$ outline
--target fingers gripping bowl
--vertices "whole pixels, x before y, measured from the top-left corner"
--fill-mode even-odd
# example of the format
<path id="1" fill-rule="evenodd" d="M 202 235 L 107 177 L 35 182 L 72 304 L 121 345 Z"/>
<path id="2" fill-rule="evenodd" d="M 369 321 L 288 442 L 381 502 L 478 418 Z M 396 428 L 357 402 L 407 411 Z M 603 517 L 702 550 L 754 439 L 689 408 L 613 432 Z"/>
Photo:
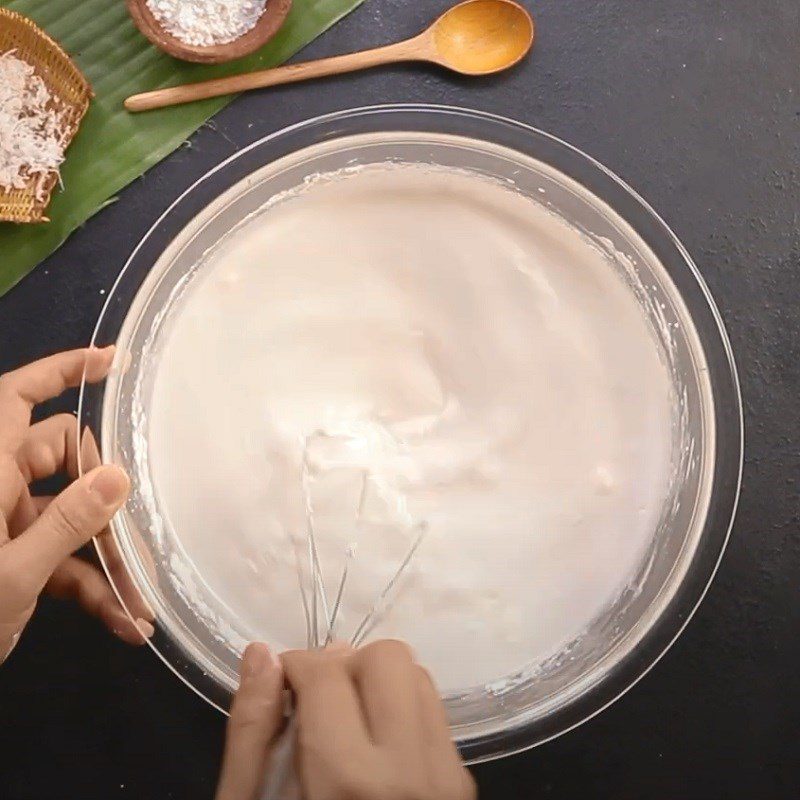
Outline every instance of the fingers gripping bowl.
<path id="1" fill-rule="evenodd" d="M 173 204 L 138 245 L 110 293 L 94 334 L 96 343 L 116 342 L 125 361 L 102 386 L 82 386 L 78 425 L 89 430 L 103 460 L 121 464 L 134 478 L 131 498 L 97 548 L 106 564 L 125 563 L 126 580 L 115 569 L 110 576 L 125 605 L 150 606 L 157 618 L 152 648 L 183 680 L 208 701 L 224 710 L 237 681 L 241 645 L 249 633 L 222 600 L 206 586 L 192 559 L 180 558 L 180 542 L 165 534 L 164 512 L 155 493 L 139 420 L 146 415 L 155 368 L 151 354 L 187 278 L 229 232 L 272 200 L 320 175 L 378 164 L 419 165 L 484 177 L 536 203 L 590 238 L 612 265 L 638 305 L 660 353 L 674 390 L 670 484 L 654 519 L 648 543 L 630 579 L 578 634 L 555 650 L 489 682 L 448 691 L 445 697 L 455 739 L 467 760 L 484 760 L 524 749 L 566 731 L 600 711 L 642 677 L 677 637 L 703 596 L 724 550 L 738 497 L 743 437 L 739 388 L 730 347 L 718 313 L 692 260 L 662 220 L 631 190 L 599 164 L 563 142 L 522 124 L 477 112 L 428 106 L 387 106 L 342 112 L 306 122 L 254 143 L 207 174 Z M 208 419 L 208 436 L 222 435 Z M 213 498 L 197 498 L 198 503 L 214 504 Z"/>

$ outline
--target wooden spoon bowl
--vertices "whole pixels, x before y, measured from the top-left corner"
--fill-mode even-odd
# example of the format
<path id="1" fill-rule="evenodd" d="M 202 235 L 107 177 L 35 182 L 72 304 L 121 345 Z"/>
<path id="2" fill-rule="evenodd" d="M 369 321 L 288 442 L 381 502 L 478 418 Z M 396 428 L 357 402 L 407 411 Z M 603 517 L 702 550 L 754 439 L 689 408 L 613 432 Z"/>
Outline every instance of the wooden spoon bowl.
<path id="1" fill-rule="evenodd" d="M 292 6 L 292 0 L 267 0 L 262 14 L 254 27 L 238 38 L 229 43 L 205 46 L 187 44 L 168 32 L 154 15 L 147 4 L 147 0 L 126 0 L 128 11 L 134 22 L 143 35 L 158 48 L 176 58 L 187 61 L 210 64 L 228 62 L 248 55 L 266 44 L 277 32 L 284 22 Z"/>
<path id="2" fill-rule="evenodd" d="M 445 67 L 462 74 L 476 76 L 487 75 L 508 69 L 521 61 L 532 47 L 535 36 L 533 19 L 524 7 L 515 2 L 492 0 L 468 0 L 452 7 L 443 13 L 429 30 L 428 35 L 432 38 L 433 52 L 430 58 Z"/>

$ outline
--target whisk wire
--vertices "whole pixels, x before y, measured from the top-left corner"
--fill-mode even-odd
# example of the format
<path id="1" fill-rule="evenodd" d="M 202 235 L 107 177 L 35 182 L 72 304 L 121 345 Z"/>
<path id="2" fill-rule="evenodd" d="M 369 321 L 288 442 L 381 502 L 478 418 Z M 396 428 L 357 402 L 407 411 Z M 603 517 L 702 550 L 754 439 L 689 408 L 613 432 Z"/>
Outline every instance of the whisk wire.
<path id="1" fill-rule="evenodd" d="M 306 648 L 311 649 L 313 645 L 312 630 L 312 622 L 308 596 L 304 584 L 300 557 L 294 542 L 292 542 L 297 574 L 298 582 L 306 628 Z"/>
<path id="2" fill-rule="evenodd" d="M 383 617 L 388 609 L 386 601 L 395 586 L 403 575 L 426 535 L 428 528 L 427 523 L 423 522 L 417 525 L 418 534 L 395 572 L 380 594 L 375 602 L 361 621 L 351 639 L 352 647 L 358 647 L 375 626 Z"/>
<path id="3" fill-rule="evenodd" d="M 301 483 L 306 515 L 306 532 L 308 545 L 309 567 L 312 590 L 312 622 L 314 647 L 320 647 L 320 638 L 318 612 L 318 599 L 321 606 L 328 632 L 331 627 L 331 619 L 316 542 L 313 506 L 310 490 L 310 467 L 308 457 L 309 440 L 307 436 L 304 445 L 301 470 Z"/>
<path id="4" fill-rule="evenodd" d="M 335 635 L 335 628 L 340 607 L 348 574 L 349 564 L 352 555 L 352 551 L 349 547 L 339 585 L 331 615 L 330 623 L 325 641 L 325 647 L 332 642 Z"/>

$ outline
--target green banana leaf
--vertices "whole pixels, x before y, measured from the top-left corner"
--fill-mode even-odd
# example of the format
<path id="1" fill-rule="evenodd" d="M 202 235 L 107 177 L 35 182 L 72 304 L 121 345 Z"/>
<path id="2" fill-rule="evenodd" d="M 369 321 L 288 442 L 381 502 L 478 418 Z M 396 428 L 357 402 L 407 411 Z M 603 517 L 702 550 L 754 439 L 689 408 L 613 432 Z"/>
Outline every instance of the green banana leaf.
<path id="1" fill-rule="evenodd" d="M 0 223 L 0 297 L 62 243 L 71 232 L 105 205 L 109 198 L 179 146 L 193 132 L 232 98 L 216 98 L 183 106 L 131 115 L 121 105 L 127 96 L 140 91 L 273 66 L 284 61 L 349 12 L 364 0 L 294 0 L 291 12 L 278 34 L 257 53 L 228 65 L 205 66 L 178 61 L 157 50 L 138 32 L 128 15 L 124 0 L 0 0 L 0 4 L 31 18 L 63 46 L 88 78 L 96 95 L 62 166 L 63 191 L 56 190 L 47 212 L 51 222 L 23 225 Z"/>

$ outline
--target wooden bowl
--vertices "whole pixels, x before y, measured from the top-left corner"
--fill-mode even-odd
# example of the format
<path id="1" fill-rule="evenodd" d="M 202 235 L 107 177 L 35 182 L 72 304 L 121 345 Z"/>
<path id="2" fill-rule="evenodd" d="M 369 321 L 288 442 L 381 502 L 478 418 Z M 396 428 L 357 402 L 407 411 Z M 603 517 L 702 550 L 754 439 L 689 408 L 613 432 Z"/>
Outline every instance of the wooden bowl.
<path id="1" fill-rule="evenodd" d="M 18 57 L 31 65 L 47 87 L 51 95 L 60 99 L 66 110 L 63 119 L 66 131 L 65 150 L 74 137 L 87 110 L 93 93 L 89 84 L 78 68 L 63 49 L 31 20 L 16 12 L 0 7 L 0 53 L 14 49 Z M 0 221 L 22 223 L 47 222 L 48 218 L 44 214 L 58 180 L 58 173 L 54 171 L 45 178 L 37 193 L 38 178 L 31 178 L 24 188 L 5 190 L 0 187 Z"/>
<path id="2" fill-rule="evenodd" d="M 291 8 L 292 0 L 267 0 L 263 13 L 254 27 L 237 39 L 229 43 L 207 46 L 198 46 L 187 44 L 166 31 L 150 10 L 146 0 L 126 0 L 127 8 L 134 22 L 143 35 L 157 47 L 173 57 L 187 61 L 210 64 L 228 62 L 248 55 L 261 47 L 275 35 L 285 20 Z"/>

